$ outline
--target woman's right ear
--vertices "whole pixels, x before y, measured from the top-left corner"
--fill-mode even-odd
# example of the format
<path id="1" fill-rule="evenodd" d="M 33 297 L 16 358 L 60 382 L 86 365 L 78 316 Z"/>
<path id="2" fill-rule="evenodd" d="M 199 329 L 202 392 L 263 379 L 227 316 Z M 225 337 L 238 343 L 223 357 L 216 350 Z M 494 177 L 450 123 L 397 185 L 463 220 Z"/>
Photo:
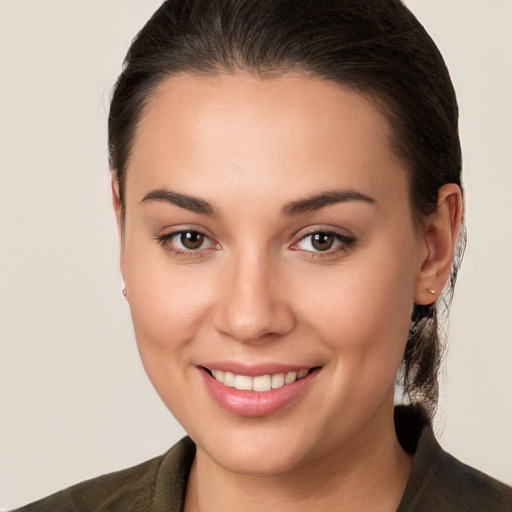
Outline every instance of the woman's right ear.
<path id="1" fill-rule="evenodd" d="M 120 234 L 121 226 L 121 203 L 119 191 L 119 184 L 117 180 L 113 177 L 111 181 L 111 185 L 112 203 L 116 219 L 118 231 Z"/>
<path id="2" fill-rule="evenodd" d="M 115 215 L 118 232 L 119 247 L 120 253 L 120 268 L 123 279 L 125 279 L 125 261 L 124 254 L 123 231 L 123 215 L 121 199 L 120 200 L 119 184 L 117 180 L 113 177 L 111 183 L 112 203 Z"/>

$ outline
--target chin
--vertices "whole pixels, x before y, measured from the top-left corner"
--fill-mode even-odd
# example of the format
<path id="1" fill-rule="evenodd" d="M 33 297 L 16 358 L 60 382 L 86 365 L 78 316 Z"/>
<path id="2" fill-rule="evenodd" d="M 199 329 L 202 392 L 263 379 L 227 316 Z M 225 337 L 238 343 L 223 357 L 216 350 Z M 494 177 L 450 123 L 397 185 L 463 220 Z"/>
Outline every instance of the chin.
<path id="1" fill-rule="evenodd" d="M 249 446 L 246 443 L 243 447 L 236 443 L 229 443 L 229 447 L 225 446 L 213 448 L 211 452 L 207 452 L 208 456 L 216 463 L 226 470 L 237 474 L 251 476 L 262 476 L 281 475 L 291 472 L 301 465 L 302 455 L 301 451 L 283 443 L 279 446 L 274 446 L 274 443 L 255 443 Z"/>
<path id="2" fill-rule="evenodd" d="M 190 435 L 198 447 L 214 462 L 228 471 L 238 474 L 253 476 L 278 475 L 291 472 L 303 463 L 307 457 L 307 453 L 313 449 L 305 445 L 305 438 L 295 425 L 294 432 L 287 428 L 265 425 L 256 420 L 253 425 L 243 428 L 219 429 L 215 434 L 211 431 Z"/>

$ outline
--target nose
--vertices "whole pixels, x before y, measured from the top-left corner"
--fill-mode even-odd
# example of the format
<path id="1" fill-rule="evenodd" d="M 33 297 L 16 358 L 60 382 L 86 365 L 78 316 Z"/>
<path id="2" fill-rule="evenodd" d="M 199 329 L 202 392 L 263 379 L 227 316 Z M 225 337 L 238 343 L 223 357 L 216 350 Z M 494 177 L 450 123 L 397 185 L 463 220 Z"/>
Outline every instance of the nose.
<path id="1" fill-rule="evenodd" d="M 218 294 L 216 294 L 216 305 L 213 317 L 214 327 L 219 331 L 243 343 L 254 343 L 289 333 L 295 327 L 295 319 L 291 308 L 286 296 L 286 289 L 282 282 L 282 278 L 276 264 L 272 265 L 268 257 L 260 256 L 245 257 L 241 256 L 225 262 L 225 266 L 219 277 Z"/>

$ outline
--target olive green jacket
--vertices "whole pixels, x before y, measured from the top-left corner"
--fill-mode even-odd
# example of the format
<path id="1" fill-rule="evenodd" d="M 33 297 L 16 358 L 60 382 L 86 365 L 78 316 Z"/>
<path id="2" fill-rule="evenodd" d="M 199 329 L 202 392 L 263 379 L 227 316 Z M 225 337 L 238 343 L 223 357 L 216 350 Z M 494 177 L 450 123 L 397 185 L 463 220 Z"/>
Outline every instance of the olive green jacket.
<path id="1" fill-rule="evenodd" d="M 405 450 L 414 454 L 414 461 L 405 493 L 397 512 L 512 512 L 512 489 L 492 478 L 465 465 L 442 450 L 434 437 L 431 425 L 419 406 L 395 407 L 395 423 L 398 437 Z M 195 446 L 190 438 L 185 437 L 163 455 L 128 469 L 98 477 L 73 486 L 22 508 L 16 512 L 127 512 L 137 511 L 150 512 L 182 512 L 188 476 L 195 454 Z"/>

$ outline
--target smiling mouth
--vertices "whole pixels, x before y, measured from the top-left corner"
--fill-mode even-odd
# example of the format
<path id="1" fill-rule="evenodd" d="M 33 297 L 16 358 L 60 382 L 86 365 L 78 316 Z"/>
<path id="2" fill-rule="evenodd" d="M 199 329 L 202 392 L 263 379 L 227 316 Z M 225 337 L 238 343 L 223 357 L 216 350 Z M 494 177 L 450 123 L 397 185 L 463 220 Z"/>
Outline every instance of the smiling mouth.
<path id="1" fill-rule="evenodd" d="M 274 389 L 278 389 L 291 384 L 305 377 L 311 372 L 317 369 L 318 367 L 302 369 L 298 371 L 293 371 L 286 373 L 267 374 L 253 377 L 244 375 L 238 375 L 230 372 L 203 367 L 206 372 L 213 378 L 227 387 L 234 388 L 238 390 L 247 391 L 265 392 Z"/>

